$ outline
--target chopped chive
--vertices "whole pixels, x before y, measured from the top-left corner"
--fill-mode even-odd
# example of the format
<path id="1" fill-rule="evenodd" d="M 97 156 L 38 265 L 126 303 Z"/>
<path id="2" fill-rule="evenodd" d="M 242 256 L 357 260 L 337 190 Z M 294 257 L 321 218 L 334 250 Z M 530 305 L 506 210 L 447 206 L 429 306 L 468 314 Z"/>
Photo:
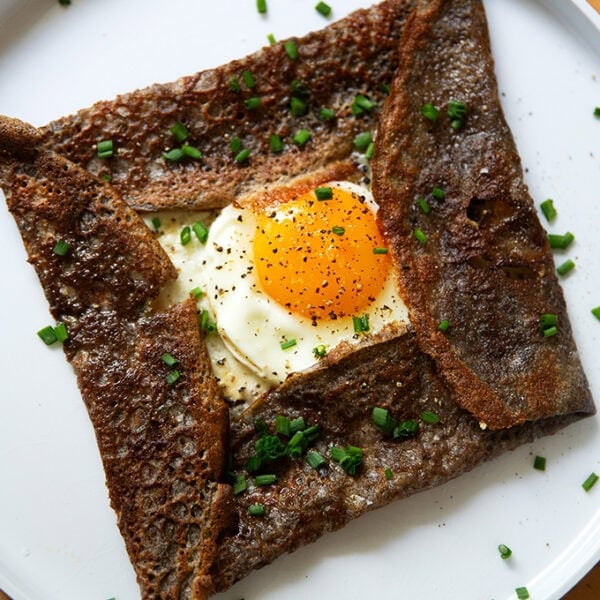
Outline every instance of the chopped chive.
<path id="1" fill-rule="evenodd" d="M 321 119 L 326 121 L 328 120 L 332 120 L 335 116 L 335 111 L 329 108 L 324 107 L 319 110 L 319 115 Z"/>
<path id="2" fill-rule="evenodd" d="M 99 158 L 108 158 L 113 156 L 114 149 L 112 140 L 104 140 L 97 143 L 97 154 Z"/>
<path id="3" fill-rule="evenodd" d="M 517 595 L 518 600 L 528 600 L 530 597 L 529 593 L 526 587 L 519 587 L 514 589 Z"/>
<path id="4" fill-rule="evenodd" d="M 570 232 L 566 232 L 564 235 L 552 234 L 548 234 L 547 236 L 549 244 L 552 249 L 567 249 L 574 240 L 575 236 Z"/>
<path id="5" fill-rule="evenodd" d="M 238 495 L 243 492 L 247 489 L 247 484 L 245 476 L 242 473 L 236 476 L 235 481 L 232 486 L 234 495 Z"/>
<path id="6" fill-rule="evenodd" d="M 235 154 L 239 152 L 242 148 L 242 142 L 240 138 L 236 136 L 236 137 L 231 138 L 230 143 L 229 142 L 231 151 Z"/>
<path id="7" fill-rule="evenodd" d="M 392 480 L 393 478 L 393 472 L 391 468 L 386 468 L 384 472 L 384 474 L 387 480 Z"/>
<path id="8" fill-rule="evenodd" d="M 331 230 L 333 234 L 339 235 L 343 235 L 345 232 L 345 228 L 340 226 L 333 226 Z"/>
<path id="9" fill-rule="evenodd" d="M 512 554 L 512 550 L 507 546 L 503 544 L 498 545 L 498 550 L 502 559 L 505 560 L 509 558 Z"/>
<path id="10" fill-rule="evenodd" d="M 368 98 L 362 94 L 358 94 L 355 98 L 351 106 L 351 111 L 354 116 L 359 116 L 367 112 L 371 112 L 375 108 L 376 104 Z"/>
<path id="11" fill-rule="evenodd" d="M 568 273 L 575 268 L 575 264 L 573 260 L 569 259 L 558 266 L 556 270 L 558 274 L 562 276 Z"/>
<path id="12" fill-rule="evenodd" d="M 297 345 L 297 340 L 292 338 L 292 339 L 287 340 L 280 343 L 281 350 L 285 350 Z"/>
<path id="13" fill-rule="evenodd" d="M 421 114 L 429 120 L 432 121 L 436 121 L 438 118 L 440 113 L 439 109 L 434 106 L 433 104 L 429 103 L 424 103 L 421 108 Z"/>
<path id="14" fill-rule="evenodd" d="M 364 314 L 358 317 L 357 316 L 353 317 L 353 325 L 355 333 L 369 332 L 369 319 L 368 314 Z"/>
<path id="15" fill-rule="evenodd" d="M 374 247 L 373 249 L 373 253 L 379 255 L 388 254 L 388 248 L 382 247 Z"/>
<path id="16" fill-rule="evenodd" d="M 180 238 L 181 244 L 185 246 L 186 245 L 190 243 L 191 239 L 191 230 L 189 226 L 184 226 L 180 233 Z"/>
<path id="17" fill-rule="evenodd" d="M 275 426 L 276 432 L 289 438 L 290 432 L 290 419 L 283 415 L 276 415 L 275 422 Z"/>
<path id="18" fill-rule="evenodd" d="M 49 325 L 39 330 L 37 334 L 43 342 L 47 345 L 51 345 L 55 343 L 58 339 L 54 327 Z"/>
<path id="19" fill-rule="evenodd" d="M 200 287 L 194 287 L 190 292 L 190 294 L 192 297 L 197 299 L 202 297 L 204 293 Z"/>
<path id="20" fill-rule="evenodd" d="M 591 309 L 591 313 L 599 320 L 600 320 L 600 306 Z"/>
<path id="21" fill-rule="evenodd" d="M 306 461 L 312 468 L 316 470 L 323 466 L 326 462 L 325 458 L 318 452 L 314 450 L 310 450 L 306 456 Z"/>
<path id="22" fill-rule="evenodd" d="M 542 471 L 545 471 L 546 467 L 546 458 L 541 456 L 536 455 L 534 459 L 533 466 L 534 469 Z"/>
<path id="23" fill-rule="evenodd" d="M 304 430 L 306 429 L 305 424 L 303 417 L 297 417 L 299 418 L 292 419 L 290 423 L 290 434 L 292 435 L 296 433 L 298 431 Z"/>
<path id="24" fill-rule="evenodd" d="M 261 98 L 259 97 L 252 97 L 245 100 L 245 107 L 249 110 L 254 110 L 260 107 L 261 103 Z"/>
<path id="25" fill-rule="evenodd" d="M 304 436 L 304 431 L 296 431 L 293 435 L 289 441 L 286 449 L 289 455 L 296 458 L 301 456 L 303 450 L 302 443 Z"/>
<path id="26" fill-rule="evenodd" d="M 162 354 L 161 359 L 166 365 L 172 367 L 176 366 L 179 362 L 173 355 L 167 352 L 166 352 Z"/>
<path id="27" fill-rule="evenodd" d="M 169 161 L 174 162 L 179 162 L 184 158 L 185 154 L 181 148 L 174 148 L 166 152 L 163 153 L 163 158 Z"/>
<path id="28" fill-rule="evenodd" d="M 184 156 L 191 158 L 195 160 L 199 160 L 202 159 L 202 152 L 196 148 L 190 145 L 187 142 L 182 145 L 181 150 Z"/>
<path id="29" fill-rule="evenodd" d="M 283 144 L 282 140 L 280 136 L 276 134 L 271 134 L 269 140 L 270 148 L 273 153 L 279 153 L 283 151 Z"/>
<path id="30" fill-rule="evenodd" d="M 307 104 L 302 99 L 295 96 L 292 96 L 290 100 L 290 110 L 293 116 L 297 117 L 302 116 L 306 114 L 308 109 Z"/>
<path id="31" fill-rule="evenodd" d="M 248 507 L 248 514 L 252 516 L 264 516 L 266 512 L 265 506 L 262 504 L 253 504 Z"/>
<path id="32" fill-rule="evenodd" d="M 238 93 L 242 90 L 239 83 L 239 79 L 235 76 L 231 78 L 229 83 L 230 87 L 230 88 L 233 92 Z"/>
<path id="33" fill-rule="evenodd" d="M 187 129 L 181 122 L 176 122 L 170 129 L 171 133 L 179 143 L 183 143 L 188 137 L 189 133 Z"/>
<path id="34" fill-rule="evenodd" d="M 241 163 L 245 162 L 249 158 L 251 154 L 251 150 L 246 148 L 246 149 L 241 150 L 237 155 L 236 153 L 235 160 L 236 162 Z"/>
<path id="35" fill-rule="evenodd" d="M 359 466 L 363 463 L 363 452 L 362 448 L 348 445 L 346 448 L 332 447 L 330 450 L 330 456 L 334 461 L 339 463 L 343 470 L 350 475 L 355 475 Z"/>
<path id="36" fill-rule="evenodd" d="M 55 335 L 58 342 L 62 343 L 68 339 L 69 337 L 68 331 L 65 323 L 60 322 L 55 326 L 54 331 Z"/>
<path id="37" fill-rule="evenodd" d="M 101 179 L 106 182 L 111 182 L 112 180 L 112 176 L 108 173 L 103 173 L 99 175 Z"/>
<path id="38" fill-rule="evenodd" d="M 265 486 L 274 484 L 277 480 L 276 474 L 263 474 L 255 476 L 255 482 L 257 486 Z"/>
<path id="39" fill-rule="evenodd" d="M 254 455 L 249 457 L 246 464 L 246 468 L 249 473 L 253 473 L 259 470 L 261 466 L 261 460 L 258 456 Z"/>
<path id="40" fill-rule="evenodd" d="M 178 370 L 174 369 L 167 375 L 166 380 L 168 385 L 171 385 L 175 383 L 180 377 L 180 373 Z"/>
<path id="41" fill-rule="evenodd" d="M 599 476 L 594 472 L 592 472 L 583 483 L 582 485 L 583 489 L 587 492 L 589 492 L 593 486 L 598 482 Z"/>
<path id="42" fill-rule="evenodd" d="M 321 358 L 325 357 L 327 353 L 327 349 L 325 345 L 321 344 L 313 348 L 313 355 L 317 358 Z"/>
<path id="43" fill-rule="evenodd" d="M 160 228 L 161 224 L 161 222 L 159 218 L 158 217 L 154 217 L 151 222 L 154 228 L 155 232 L 158 232 Z"/>
<path id="44" fill-rule="evenodd" d="M 299 80 L 293 80 L 290 85 L 291 89 L 292 95 L 299 98 L 306 99 L 309 97 L 310 93 L 308 88 L 305 83 Z"/>
<path id="45" fill-rule="evenodd" d="M 207 241 L 209 232 L 208 228 L 200 221 L 196 221 L 192 226 L 192 229 L 200 242 L 204 244 Z"/>
<path id="46" fill-rule="evenodd" d="M 391 434 L 393 430 L 397 424 L 396 420 L 390 415 L 388 410 L 380 407 L 374 407 L 371 414 L 371 419 L 374 425 L 380 429 L 387 434 Z"/>
<path id="47" fill-rule="evenodd" d="M 428 239 L 427 235 L 419 228 L 416 228 L 413 233 L 414 237 L 423 245 L 427 244 Z"/>
<path id="48" fill-rule="evenodd" d="M 216 331 L 216 326 L 215 322 L 211 318 L 211 316 L 207 309 L 203 309 L 200 315 L 200 328 L 202 332 L 207 333 L 211 333 Z"/>
<path id="49" fill-rule="evenodd" d="M 438 323 L 438 330 L 442 332 L 445 332 L 449 330 L 450 326 L 450 322 L 448 319 L 444 319 Z"/>
<path id="50" fill-rule="evenodd" d="M 434 199 L 441 200 L 445 199 L 445 193 L 444 189 L 436 186 L 432 189 L 431 194 Z"/>
<path id="51" fill-rule="evenodd" d="M 600 107 L 595 107 L 595 108 L 593 112 L 594 116 L 599 117 L 600 117 Z"/>
<path id="52" fill-rule="evenodd" d="M 540 325 L 542 329 L 552 326 L 557 325 L 558 321 L 558 315 L 551 313 L 545 313 L 540 316 Z"/>
<path id="53" fill-rule="evenodd" d="M 557 334 L 559 332 L 558 331 L 557 327 L 553 326 L 543 330 L 543 333 L 544 337 L 551 337 Z"/>
<path id="54" fill-rule="evenodd" d="M 62 6 L 70 6 L 71 4 L 71 0 L 58 0 L 58 3 Z"/>
<path id="55" fill-rule="evenodd" d="M 541 210 L 545 217 L 548 222 L 552 221 L 557 217 L 557 212 L 554 207 L 552 199 L 548 199 L 543 202 L 540 205 Z"/>
<path id="56" fill-rule="evenodd" d="M 267 5 L 266 0 L 256 0 L 257 11 L 262 14 L 266 13 L 267 11 Z"/>
<path id="57" fill-rule="evenodd" d="M 248 70 L 244 70 L 242 73 L 242 77 L 246 86 L 250 89 L 254 88 L 256 84 L 255 78 L 254 77 L 252 73 Z"/>
<path id="58" fill-rule="evenodd" d="M 269 33 L 267 36 L 267 39 L 269 43 L 271 46 L 276 44 L 276 39 L 273 33 Z"/>
<path id="59" fill-rule="evenodd" d="M 299 56 L 297 47 L 295 41 L 291 40 L 289 40 L 284 43 L 284 48 L 286 53 L 290 60 L 296 60 Z"/>
<path id="60" fill-rule="evenodd" d="M 332 10 L 330 6 L 326 3 L 322 1 L 320 1 L 315 7 L 316 11 L 320 13 L 321 15 L 326 16 L 326 17 L 330 15 Z"/>
<path id="61" fill-rule="evenodd" d="M 53 250 L 54 254 L 63 257 L 68 253 L 70 249 L 70 245 L 64 240 L 60 240 L 56 242 L 56 243 Z"/>
<path id="62" fill-rule="evenodd" d="M 426 423 L 431 425 L 439 423 L 440 420 L 438 415 L 435 413 L 431 411 L 422 411 L 420 415 L 421 420 Z"/>
<path id="63" fill-rule="evenodd" d="M 397 426 L 393 430 L 392 435 L 394 439 L 398 439 L 405 440 L 415 436 L 419 430 L 419 423 L 413 419 L 409 419 L 402 422 Z"/>
<path id="64" fill-rule="evenodd" d="M 424 214 L 429 214 L 431 210 L 431 209 L 425 198 L 419 198 L 417 202 L 421 210 Z"/>
<path id="65" fill-rule="evenodd" d="M 316 196 L 319 201 L 329 200 L 333 198 L 333 191 L 332 187 L 317 187 L 314 191 Z"/>
<path id="66" fill-rule="evenodd" d="M 367 147 L 367 148 L 364 155 L 367 160 L 371 160 L 373 158 L 374 154 L 374 150 L 375 146 L 374 147 L 374 142 L 371 142 Z"/>
<path id="67" fill-rule="evenodd" d="M 356 135 L 353 140 L 354 148 L 359 151 L 363 152 L 368 148 L 369 144 L 373 142 L 372 134 L 369 130 Z"/>
<path id="68" fill-rule="evenodd" d="M 301 129 L 295 134 L 292 139 L 295 144 L 300 147 L 304 146 L 312 137 L 311 132 L 305 129 Z"/>
<path id="69" fill-rule="evenodd" d="M 466 116 L 466 105 L 462 102 L 451 100 L 449 100 L 447 112 L 448 116 L 451 120 L 451 127 L 456 130 L 457 130 L 463 127 Z"/>

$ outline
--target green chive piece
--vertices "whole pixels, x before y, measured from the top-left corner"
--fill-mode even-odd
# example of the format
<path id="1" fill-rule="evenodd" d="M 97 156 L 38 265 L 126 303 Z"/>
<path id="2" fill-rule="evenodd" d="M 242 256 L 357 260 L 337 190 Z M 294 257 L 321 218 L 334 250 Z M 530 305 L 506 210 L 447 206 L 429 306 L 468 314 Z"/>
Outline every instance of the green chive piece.
<path id="1" fill-rule="evenodd" d="M 291 89 L 292 95 L 298 98 L 306 99 L 310 96 L 310 92 L 307 86 L 302 81 L 298 80 L 293 80 L 291 83 Z"/>
<path id="2" fill-rule="evenodd" d="M 154 217 L 151 222 L 154 228 L 155 232 L 158 232 L 160 228 L 161 224 L 161 222 L 159 218 L 158 217 Z"/>
<path id="3" fill-rule="evenodd" d="M 424 214 L 429 214 L 431 210 L 431 209 L 425 198 L 419 198 L 417 202 L 421 210 Z"/>
<path id="4" fill-rule="evenodd" d="M 241 150 L 235 157 L 235 161 L 241 164 L 241 163 L 245 162 L 249 158 L 251 154 L 251 150 L 246 148 L 246 149 Z"/>
<path id="5" fill-rule="evenodd" d="M 434 187 L 431 192 L 432 197 L 438 200 L 442 200 L 445 199 L 445 190 L 439 187 Z"/>
<path id="6" fill-rule="evenodd" d="M 540 205 L 541 210 L 545 217 L 548 222 L 552 221 L 557 217 L 557 212 L 553 204 L 553 199 L 548 199 L 543 202 Z"/>
<path id="7" fill-rule="evenodd" d="M 575 264 L 573 260 L 569 259 L 558 266 L 556 270 L 559 275 L 563 276 L 568 273 L 575 268 Z"/>
<path id="8" fill-rule="evenodd" d="M 245 476 L 242 473 L 236 476 L 235 481 L 232 486 L 234 495 L 238 495 L 243 492 L 247 489 L 247 484 Z"/>
<path id="9" fill-rule="evenodd" d="M 380 88 L 383 93 L 387 95 L 389 95 L 390 91 L 390 85 L 387 83 L 384 82 L 380 84 Z"/>
<path id="10" fill-rule="evenodd" d="M 62 6 L 70 6 L 71 4 L 71 0 L 58 0 L 58 3 Z"/>
<path id="11" fill-rule="evenodd" d="M 589 492 L 593 486 L 598 482 L 599 476 L 594 472 L 592 472 L 583 483 L 582 485 L 583 489 L 587 492 Z"/>
<path id="12" fill-rule="evenodd" d="M 189 135 L 187 128 L 180 122 L 176 122 L 170 129 L 171 133 L 179 143 L 183 143 Z"/>
<path id="13" fill-rule="evenodd" d="M 271 46 L 276 44 L 276 39 L 273 33 L 269 33 L 267 36 L 267 39 L 269 43 Z"/>
<path id="14" fill-rule="evenodd" d="M 457 130 L 463 127 L 467 112 L 466 105 L 462 102 L 451 100 L 449 100 L 447 112 L 448 116 L 451 120 L 451 127 L 456 130 Z"/>
<path id="15" fill-rule="evenodd" d="M 256 84 L 256 83 L 255 79 L 253 75 L 249 70 L 246 70 L 242 72 L 242 77 L 246 86 L 250 89 L 254 88 Z"/>
<path id="16" fill-rule="evenodd" d="M 374 155 L 374 151 L 375 147 L 374 142 L 371 142 L 368 146 L 365 152 L 365 157 L 368 161 L 372 159 Z"/>
<path id="17" fill-rule="evenodd" d="M 58 342 L 62 343 L 68 339 L 69 337 L 68 331 L 65 323 L 59 322 L 54 329 L 55 336 Z"/>
<path id="18" fill-rule="evenodd" d="M 373 253 L 376 254 L 381 255 L 388 254 L 388 248 L 382 247 L 374 247 L 373 249 Z"/>
<path id="19" fill-rule="evenodd" d="M 600 306 L 591 309 L 591 313 L 599 320 L 600 320 Z"/>
<path id="20" fill-rule="evenodd" d="M 298 431 L 304 430 L 306 429 L 305 422 L 303 418 L 304 417 L 297 417 L 299 418 L 292 419 L 290 423 L 290 434 L 292 435 L 296 433 Z"/>
<path id="21" fill-rule="evenodd" d="M 276 134 L 271 134 L 269 140 L 270 148 L 273 153 L 279 153 L 283 151 L 283 144 L 282 140 L 280 136 Z"/>
<path id="22" fill-rule="evenodd" d="M 340 226 L 333 226 L 331 230 L 333 234 L 339 235 L 343 235 L 345 232 L 345 228 Z"/>
<path id="23" fill-rule="evenodd" d="M 300 147 L 304 146 L 311 138 L 312 136 L 311 132 L 305 129 L 301 129 L 295 134 L 292 139 L 295 144 Z"/>
<path id="24" fill-rule="evenodd" d="M 259 97 L 252 97 L 245 100 L 245 107 L 249 110 L 254 110 L 260 107 L 261 103 L 261 98 Z"/>
<path id="25" fill-rule="evenodd" d="M 595 108 L 593 112 L 594 116 L 599 117 L 600 117 L 600 107 L 595 107 Z"/>
<path id="26" fill-rule="evenodd" d="M 230 147 L 231 151 L 235 154 L 239 152 L 242 148 L 242 142 L 240 138 L 236 136 L 236 137 L 231 138 L 230 143 Z"/>
<path id="27" fill-rule="evenodd" d="M 557 334 L 559 332 L 558 331 L 557 327 L 553 326 L 543 330 L 543 333 L 544 337 L 551 337 Z"/>
<path id="28" fill-rule="evenodd" d="M 104 140 L 97 143 L 97 154 L 99 158 L 108 158 L 113 156 L 114 151 L 113 140 Z"/>
<path id="29" fill-rule="evenodd" d="M 162 354 L 161 359 L 166 365 L 172 367 L 176 366 L 179 362 L 173 355 L 167 352 L 166 352 Z"/>
<path id="30" fill-rule="evenodd" d="M 60 240 L 56 242 L 56 243 L 53 250 L 54 254 L 63 257 L 68 253 L 70 249 L 70 245 L 64 240 Z"/>
<path id="31" fill-rule="evenodd" d="M 276 415 L 275 422 L 275 426 L 276 432 L 287 437 L 291 436 L 290 435 L 290 419 L 283 415 Z"/>
<path id="32" fill-rule="evenodd" d="M 423 245 L 427 244 L 428 239 L 427 235 L 419 228 L 416 228 L 413 233 L 414 237 Z"/>
<path id="33" fill-rule="evenodd" d="M 331 120 L 335 117 L 335 113 L 334 110 L 324 107 L 319 110 L 319 115 L 321 119 L 327 121 L 327 120 Z"/>
<path id="34" fill-rule="evenodd" d="M 290 100 L 290 111 L 294 117 L 298 117 L 302 116 L 306 114 L 308 109 L 307 104 L 302 99 L 295 96 L 292 96 Z"/>
<path id="35" fill-rule="evenodd" d="M 318 452 L 314 450 L 310 450 L 306 456 L 306 461 L 312 468 L 316 470 L 323 466 L 326 462 L 325 458 Z"/>
<path id="36" fill-rule="evenodd" d="M 549 244 L 552 249 L 567 249 L 574 240 L 575 236 L 570 232 L 568 232 L 563 235 L 553 234 L 548 234 L 547 236 Z"/>
<path id="37" fill-rule="evenodd" d="M 207 241 L 209 232 L 208 228 L 200 221 L 196 221 L 192 226 L 192 229 L 200 242 L 204 244 Z"/>
<path id="38" fill-rule="evenodd" d="M 254 456 L 250 456 L 247 461 L 246 468 L 249 473 L 253 473 L 259 470 L 261 466 L 261 461 L 259 457 L 255 455 Z"/>
<path id="39" fill-rule="evenodd" d="M 230 88 L 233 92 L 238 93 L 242 90 L 239 83 L 239 79 L 235 76 L 231 78 L 229 83 L 230 87 Z"/>
<path id="40" fill-rule="evenodd" d="M 321 358 L 325 357 L 327 353 L 327 349 L 325 345 L 321 344 L 313 348 L 313 355 L 317 358 Z"/>
<path id="41" fill-rule="evenodd" d="M 424 103 L 421 108 L 421 114 L 426 118 L 431 121 L 436 121 L 439 117 L 440 113 L 439 109 L 434 106 L 433 104 L 429 103 Z"/>
<path id="42" fill-rule="evenodd" d="M 195 160 L 200 160 L 203 156 L 201 151 L 194 147 L 190 145 L 187 142 L 182 145 L 181 150 L 184 156 L 191 158 Z"/>
<path id="43" fill-rule="evenodd" d="M 198 299 L 202 297 L 204 293 L 200 287 L 194 287 L 190 292 L 190 294 L 193 298 Z"/>
<path id="44" fill-rule="evenodd" d="M 540 316 L 540 328 L 542 332 L 545 337 L 550 337 L 556 335 L 558 331 L 557 324 L 558 326 L 558 315 L 550 313 L 545 313 Z"/>
<path id="45" fill-rule="evenodd" d="M 419 423 L 413 419 L 409 419 L 402 422 L 396 427 L 394 429 L 392 433 L 393 438 L 396 439 L 405 440 L 415 436 L 419 430 Z"/>
<path id="46" fill-rule="evenodd" d="M 333 191 L 332 187 L 317 187 L 314 191 L 316 196 L 319 201 L 329 200 L 333 198 Z"/>
<path id="47" fill-rule="evenodd" d="M 189 226 L 184 226 L 180 233 L 180 240 L 182 245 L 184 246 L 190 243 L 191 239 L 191 230 Z"/>
<path id="48" fill-rule="evenodd" d="M 322 15 L 326 17 L 330 15 L 332 10 L 330 6 L 326 3 L 322 1 L 320 1 L 315 7 L 316 11 L 320 13 Z"/>
<path id="49" fill-rule="evenodd" d="M 257 475 L 255 479 L 255 484 L 258 486 L 265 486 L 274 484 L 277 480 L 276 474 L 263 474 L 261 475 Z"/>
<path id="50" fill-rule="evenodd" d="M 287 340 L 280 343 L 281 350 L 285 350 L 297 345 L 297 340 L 292 338 L 292 339 Z"/>
<path id="51" fill-rule="evenodd" d="M 248 514 L 252 516 L 264 516 L 266 512 L 265 506 L 262 504 L 253 504 L 248 507 Z"/>
<path id="52" fill-rule="evenodd" d="M 421 420 L 426 423 L 431 425 L 439 423 L 440 419 L 439 416 L 435 413 L 431 411 L 422 411 L 420 415 Z"/>
<path id="53" fill-rule="evenodd" d="M 207 309 L 203 309 L 200 315 L 200 328 L 202 332 L 207 333 L 211 333 L 216 331 L 216 323 L 212 319 L 210 314 Z"/>
<path id="54" fill-rule="evenodd" d="M 438 330 L 442 332 L 447 332 L 450 327 L 450 322 L 448 319 L 444 319 L 438 323 Z"/>
<path id="55" fill-rule="evenodd" d="M 503 544 L 498 545 L 498 550 L 502 559 L 505 560 L 509 558 L 512 554 L 512 550 L 507 546 Z"/>
<path id="56" fill-rule="evenodd" d="M 185 154 L 181 148 L 174 148 L 169 151 L 164 153 L 163 154 L 163 158 L 171 162 L 179 162 L 184 158 Z"/>
<path id="57" fill-rule="evenodd" d="M 112 180 L 112 176 L 108 173 L 103 173 L 99 175 L 101 179 L 106 182 L 111 182 Z"/>
<path id="58" fill-rule="evenodd" d="M 393 430 L 397 425 L 396 420 L 390 415 L 388 410 L 380 407 L 374 407 L 372 411 L 371 418 L 374 425 L 387 434 L 391 434 Z"/>
<path id="59" fill-rule="evenodd" d="M 517 595 L 518 600 L 528 600 L 530 597 L 529 593 L 526 587 L 519 587 L 514 589 Z"/>
<path id="60" fill-rule="evenodd" d="M 290 60 L 297 60 L 299 55 L 297 47 L 295 41 L 289 40 L 284 43 L 284 48 L 286 53 Z"/>
<path id="61" fill-rule="evenodd" d="M 369 319 L 368 314 L 364 314 L 358 317 L 357 316 L 353 317 L 353 325 L 355 333 L 361 333 L 369 331 Z"/>
<path id="62" fill-rule="evenodd" d="M 371 131 L 367 131 L 356 135 L 353 140 L 354 148 L 360 152 L 364 152 L 368 147 L 373 140 Z"/>
<path id="63" fill-rule="evenodd" d="M 343 470 L 350 475 L 356 475 L 358 468 L 363 463 L 363 449 L 357 447 L 348 445 L 346 448 L 332 447 L 330 450 L 330 456 L 334 461 L 339 463 Z"/>
<path id="64" fill-rule="evenodd" d="M 43 342 L 47 345 L 51 345 L 55 343 L 58 339 L 54 327 L 49 325 L 39 330 L 37 334 Z"/>
<path id="65" fill-rule="evenodd" d="M 546 467 L 546 458 L 538 455 L 536 455 L 534 459 L 533 466 L 534 469 L 542 471 L 545 471 Z"/>
<path id="66" fill-rule="evenodd" d="M 166 380 L 168 385 L 171 385 L 175 383 L 180 377 L 180 373 L 178 370 L 174 369 L 167 375 Z"/>
<path id="67" fill-rule="evenodd" d="M 351 111 L 354 116 L 359 116 L 367 112 L 371 112 L 375 108 L 376 104 L 368 98 L 362 94 L 358 94 L 355 98 L 351 106 Z"/>
<path id="68" fill-rule="evenodd" d="M 267 11 L 267 5 L 266 0 L 256 0 L 257 11 L 262 14 L 266 13 Z"/>
<path id="69" fill-rule="evenodd" d="M 384 472 L 384 474 L 387 480 L 392 480 L 393 478 L 393 472 L 391 468 L 386 468 Z"/>

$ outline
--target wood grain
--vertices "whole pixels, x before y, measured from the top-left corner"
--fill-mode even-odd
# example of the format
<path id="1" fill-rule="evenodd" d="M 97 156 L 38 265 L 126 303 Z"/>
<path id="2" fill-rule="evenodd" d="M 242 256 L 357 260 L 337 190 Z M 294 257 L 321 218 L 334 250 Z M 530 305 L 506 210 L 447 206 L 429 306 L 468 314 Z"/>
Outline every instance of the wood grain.
<path id="1" fill-rule="evenodd" d="M 597 11 L 600 12 L 600 0 L 587 0 L 590 5 Z"/>

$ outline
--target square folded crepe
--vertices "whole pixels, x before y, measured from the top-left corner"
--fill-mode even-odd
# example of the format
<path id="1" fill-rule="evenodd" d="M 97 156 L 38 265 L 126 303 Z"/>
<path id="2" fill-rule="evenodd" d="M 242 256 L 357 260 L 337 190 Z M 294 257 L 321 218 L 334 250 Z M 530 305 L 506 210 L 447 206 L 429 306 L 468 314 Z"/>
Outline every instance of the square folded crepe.
<path id="1" fill-rule="evenodd" d="M 578 356 L 548 243 L 523 180 L 520 161 L 499 102 L 483 6 L 479 0 L 387 1 L 296 41 L 299 57 L 291 61 L 282 43 L 216 69 L 102 102 L 38 130 L 8 117 L 0 117 L 0 183 L 56 320 L 67 325 L 69 336 L 64 345 L 95 430 L 111 500 L 144 598 L 205 598 L 228 587 L 254 570 L 375 508 L 452 479 L 488 459 L 595 412 Z M 380 224 L 399 274 L 398 291 L 408 310 L 409 324 L 380 331 L 356 346 L 335 348 L 308 370 L 295 373 L 253 401 L 234 403 L 223 395 L 212 369 L 193 298 L 159 310 L 154 301 L 178 272 L 140 215 L 146 211 L 214 209 L 289 187 L 310 190 L 322 183 L 356 175 L 355 136 L 366 129 L 376 130 L 371 176 Z M 162 157 L 171 142 L 170 127 L 184 122 L 203 159 L 171 163 Z M 276 446 L 267 471 L 276 482 L 257 486 L 255 470 L 247 468 L 262 439 Z M 311 143 L 276 154 L 268 149 L 273 126 L 284 141 L 301 127 L 312 131 Z M 301 420 L 307 443 L 295 453 L 280 450 L 290 440 L 274 424 Z M 296 81 L 309 83 L 308 111 L 291 115 L 289 101 Z M 418 420 L 423 413 L 435 415 L 436 423 L 422 423 L 412 435 L 391 436 L 392 424 Z M 232 161 L 228 143 L 235 134 L 252 153 L 250 162 Z M 352 469 L 331 458 L 331 449 L 362 450 Z M 110 138 L 118 151 L 110 161 L 98 159 L 95 144 Z M 258 74 L 255 90 L 232 84 L 245 70 Z M 378 107 L 355 115 L 351 106 L 358 93 Z M 555 315 L 557 335 L 544 336 L 539 317 Z M 452 102 L 466 109 L 453 127 L 444 115 Z M 424 212 L 417 201 L 438 186 L 444 197 L 428 197 L 430 211 Z M 162 357 L 166 351 L 177 359 L 178 380 L 166 381 L 173 368 Z M 330 106 L 337 118 L 323 122 L 313 107 Z M 247 111 L 244 100 L 260 92 L 261 110 Z M 440 108 L 440 117 L 431 119 L 421 113 L 424 102 Z M 71 251 L 64 257 L 53 252 L 58 240 L 67 240 Z M 305 461 L 307 451 L 326 459 L 315 468 Z M 389 421 L 374 425 L 373 408 Z M 264 518 L 251 513 L 255 505 L 266 509 Z M 446 319 L 451 329 L 439 330 Z"/>

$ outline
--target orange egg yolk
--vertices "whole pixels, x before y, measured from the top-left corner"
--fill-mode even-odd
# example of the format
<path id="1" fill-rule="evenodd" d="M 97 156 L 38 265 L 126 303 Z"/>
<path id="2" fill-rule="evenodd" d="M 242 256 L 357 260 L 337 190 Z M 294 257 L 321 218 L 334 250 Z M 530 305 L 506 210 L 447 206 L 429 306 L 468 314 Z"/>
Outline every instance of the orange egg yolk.
<path id="1" fill-rule="evenodd" d="M 253 246 L 256 275 L 264 291 L 274 300 L 289 310 L 313 319 L 333 319 L 346 316 L 357 316 L 373 302 L 385 284 L 392 261 L 384 249 L 385 243 L 377 225 L 374 213 L 360 195 L 338 188 L 332 188 L 333 198 L 320 201 L 312 191 L 278 206 L 270 212 L 259 215 Z"/>

